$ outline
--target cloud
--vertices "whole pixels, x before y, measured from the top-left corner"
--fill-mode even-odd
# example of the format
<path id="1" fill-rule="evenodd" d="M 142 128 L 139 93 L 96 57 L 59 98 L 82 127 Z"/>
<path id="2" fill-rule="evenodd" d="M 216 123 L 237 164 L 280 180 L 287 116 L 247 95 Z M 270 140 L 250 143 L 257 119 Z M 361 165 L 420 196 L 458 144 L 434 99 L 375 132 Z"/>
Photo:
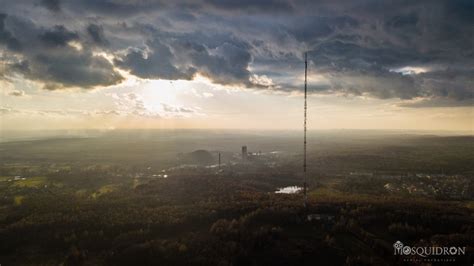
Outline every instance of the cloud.
<path id="1" fill-rule="evenodd" d="M 87 31 L 88 33 L 91 37 L 94 42 L 95 43 L 99 45 L 108 45 L 109 43 L 105 36 L 103 27 L 99 25 L 95 24 L 89 24 L 87 28 Z"/>
<path id="2" fill-rule="evenodd" d="M 15 108 L 8 106 L 0 106 L 0 114 L 3 115 L 25 115 L 32 116 L 30 115 L 43 116 L 62 116 L 79 115 L 83 113 L 81 111 L 73 110 L 69 110 L 67 109 L 63 110 L 45 109 L 37 110 L 27 109 Z"/>
<path id="3" fill-rule="evenodd" d="M 190 42 L 192 41 L 183 41 L 185 42 L 175 44 L 185 56 L 186 54 L 189 64 L 200 74 L 207 77 L 216 83 L 221 84 L 237 84 L 251 87 L 252 83 L 250 81 L 250 72 L 248 68 L 251 59 L 251 55 L 247 47 L 243 46 L 243 45 L 225 42 L 220 45 L 213 48 L 209 48 L 201 44 Z"/>
<path id="4" fill-rule="evenodd" d="M 351 95 L 387 99 L 402 99 L 409 107 L 411 101 L 421 99 L 442 105 L 449 101 L 451 106 L 464 106 L 473 99 L 474 46 L 473 1 L 398 1 L 382 2 L 374 0 L 351 1 L 339 0 L 306 1 L 302 0 L 225 1 L 203 0 L 194 1 L 120 0 L 71 0 L 41 1 L 40 6 L 62 14 L 51 19 L 44 15 L 44 8 L 33 8 L 31 3 L 8 0 L 9 3 L 0 17 L 0 46 L 17 59 L 9 63 L 8 73 L 21 73 L 27 78 L 44 82 L 47 88 L 53 88 L 110 86 L 123 80 L 117 69 L 122 69 L 137 77 L 149 79 L 190 80 L 200 75 L 218 84 L 287 93 L 301 92 L 303 71 L 302 54 L 308 51 L 310 76 L 319 76 L 309 83 L 310 94 Z M 25 10 L 30 10 L 30 18 L 25 17 Z"/>
<path id="5" fill-rule="evenodd" d="M 128 93 L 121 93 L 119 94 L 115 93 L 107 94 L 114 99 L 115 109 L 106 111 L 108 114 L 112 114 L 122 116 L 135 116 L 145 118 L 152 118 L 156 119 L 161 118 L 168 118 L 189 117 L 203 114 L 199 112 L 198 108 L 189 107 L 185 106 L 180 106 L 164 103 L 160 103 L 161 108 L 158 109 L 147 105 L 141 95 L 132 92 Z"/>
<path id="6" fill-rule="evenodd" d="M 204 2 L 218 9 L 229 11 L 249 12 L 254 13 L 259 13 L 263 12 L 272 14 L 273 13 L 284 13 L 293 11 L 293 6 L 290 1 L 278 0 L 262 0 L 258 1 L 248 0 L 207 0 Z"/>
<path id="7" fill-rule="evenodd" d="M 22 47 L 19 41 L 14 37 L 10 31 L 6 30 L 5 26 L 5 22 L 7 15 L 5 14 L 0 13 L 0 44 L 4 44 L 9 50 L 17 52 L 21 50 L 23 48 Z"/>
<path id="8" fill-rule="evenodd" d="M 44 89 L 58 89 L 70 87 L 76 87 L 88 89 L 98 86 L 107 86 L 119 83 L 124 79 L 115 69 L 113 65 L 107 59 L 100 55 L 96 55 L 92 49 L 88 47 L 83 47 L 80 43 L 81 39 L 79 33 L 70 30 L 66 27 L 62 25 L 56 25 L 50 28 L 45 28 L 37 26 L 33 21 L 13 16 L 7 16 L 2 20 L 4 23 L 0 24 L 0 30 L 3 24 L 3 32 L 7 26 L 14 32 L 10 37 L 18 41 L 18 47 L 22 47 L 22 49 L 14 49 L 15 53 L 11 55 L 11 59 L 6 66 L 7 72 L 20 74 L 29 79 L 34 80 L 41 81 L 45 84 Z M 71 42 L 79 42 L 78 46 Z M 7 42 L 7 48 L 11 48 Z"/>
<path id="9" fill-rule="evenodd" d="M 116 109 L 108 112 L 116 113 L 123 116 L 134 116 L 152 118 L 160 118 L 161 114 L 157 111 L 152 109 L 145 105 L 144 101 L 140 95 L 133 93 L 124 93 L 120 94 L 113 94 L 109 95 L 115 100 Z"/>
<path id="10" fill-rule="evenodd" d="M 19 97 L 24 96 L 26 95 L 24 91 L 22 90 L 14 90 L 10 92 L 9 91 L 8 95 L 13 96 Z"/>
<path id="11" fill-rule="evenodd" d="M 246 87 L 262 87 L 265 85 L 258 83 L 254 83 L 250 76 L 249 65 L 251 61 L 250 46 L 244 42 L 234 42 L 231 37 L 216 36 L 213 42 L 207 44 L 203 43 L 198 43 L 192 39 L 196 34 L 174 34 L 170 36 L 166 33 L 162 33 L 147 24 L 148 29 L 153 29 L 154 33 L 142 48 L 135 47 L 129 48 L 125 55 L 121 56 L 115 60 L 115 64 L 119 67 L 130 71 L 131 74 L 147 79 L 191 80 L 198 74 L 206 77 L 217 84 L 230 85 L 238 85 Z"/>
<path id="12" fill-rule="evenodd" d="M 448 69 L 450 68 L 420 74 L 421 84 L 420 86 L 426 96 L 430 96 L 460 101 L 461 102 L 467 100 L 474 100 L 474 69 L 469 70 L 463 69 Z"/>
<path id="13" fill-rule="evenodd" d="M 43 74 L 47 75 L 51 78 L 47 81 L 52 81 L 59 84 L 62 86 L 71 87 L 92 88 L 96 86 L 105 86 L 117 84 L 123 79 L 119 73 L 114 70 L 112 64 L 102 57 L 93 55 L 87 52 L 83 53 L 75 52 L 76 51 L 64 53 L 59 55 L 49 54 L 38 55 L 35 59 L 36 69 L 27 76 L 37 79 L 41 79 Z"/>
<path id="14" fill-rule="evenodd" d="M 41 0 L 41 5 L 43 6 L 47 9 L 53 12 L 59 12 L 61 9 L 60 0 Z"/>
<path id="15" fill-rule="evenodd" d="M 170 104 L 161 103 L 163 110 L 168 113 L 195 113 L 196 111 L 194 109 L 185 107 L 169 105 Z"/>
<path id="16" fill-rule="evenodd" d="M 461 106 L 470 107 L 474 106 L 474 99 L 470 98 L 461 100 L 455 100 L 451 98 L 435 97 L 429 98 L 420 98 L 402 102 L 401 102 L 396 105 L 400 107 L 419 108 L 427 108 L 450 107 L 457 107 Z"/>
<path id="17" fill-rule="evenodd" d="M 204 114 L 199 111 L 199 108 L 194 107 L 190 107 L 173 105 L 165 103 L 161 103 L 161 105 L 163 112 L 162 116 L 166 118 L 187 118 L 195 116 L 203 116 Z"/>
<path id="18" fill-rule="evenodd" d="M 180 68 L 174 65 L 175 56 L 172 52 L 169 46 L 157 39 L 154 39 L 147 42 L 147 50 L 131 49 L 127 52 L 125 56 L 115 60 L 115 64 L 123 69 L 130 70 L 131 73 L 142 78 L 169 79 L 169 80 L 184 79 L 188 80 L 192 78 L 195 73 L 195 69 L 186 67 Z"/>
<path id="19" fill-rule="evenodd" d="M 15 115 L 36 116 L 62 117 L 88 117 L 95 116 L 93 117 L 102 116 L 123 116 L 123 114 L 116 110 L 89 110 L 67 109 L 29 109 L 13 108 L 9 106 L 0 106 L 0 115 L 5 116 Z"/>
<path id="20" fill-rule="evenodd" d="M 0 106 L 0 114 L 2 115 L 6 115 L 13 114 L 18 112 L 17 110 L 12 108 L 8 106 Z"/>
<path id="21" fill-rule="evenodd" d="M 79 37 L 77 33 L 70 31 L 67 29 L 62 25 L 57 25 L 52 28 L 53 29 L 47 30 L 39 35 L 39 39 L 46 44 L 49 45 L 56 47 L 57 46 L 63 46 L 67 45 L 70 41 L 79 39 Z"/>

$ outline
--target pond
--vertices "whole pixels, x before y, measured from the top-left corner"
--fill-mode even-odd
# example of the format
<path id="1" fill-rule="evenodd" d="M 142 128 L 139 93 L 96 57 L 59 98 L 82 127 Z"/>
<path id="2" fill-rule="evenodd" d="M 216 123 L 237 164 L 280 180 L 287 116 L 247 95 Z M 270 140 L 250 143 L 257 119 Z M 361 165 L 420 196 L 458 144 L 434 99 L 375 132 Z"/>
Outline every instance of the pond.
<path id="1" fill-rule="evenodd" d="M 296 186 L 286 186 L 288 187 L 279 188 L 279 190 L 275 191 L 275 193 L 290 194 L 298 193 L 298 192 L 302 191 L 302 187 Z"/>

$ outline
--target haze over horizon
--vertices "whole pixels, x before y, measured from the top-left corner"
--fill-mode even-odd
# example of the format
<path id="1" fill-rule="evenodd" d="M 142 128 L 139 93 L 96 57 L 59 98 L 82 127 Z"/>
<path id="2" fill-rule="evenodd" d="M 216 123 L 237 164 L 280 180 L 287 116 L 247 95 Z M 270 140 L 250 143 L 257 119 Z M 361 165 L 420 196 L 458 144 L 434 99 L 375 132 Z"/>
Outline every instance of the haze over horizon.
<path id="1" fill-rule="evenodd" d="M 297 130 L 302 127 L 303 104 L 302 99 L 304 66 L 303 53 L 308 51 L 309 67 L 309 128 L 314 130 L 343 129 L 426 130 L 474 133 L 474 3 L 470 1 L 324 1 L 312 2 L 295 0 L 229 1 L 202 0 L 198 1 L 48 0 L 22 1 L 0 0 L 0 127 L 2 131 L 23 130 L 194 128 L 208 129 Z"/>

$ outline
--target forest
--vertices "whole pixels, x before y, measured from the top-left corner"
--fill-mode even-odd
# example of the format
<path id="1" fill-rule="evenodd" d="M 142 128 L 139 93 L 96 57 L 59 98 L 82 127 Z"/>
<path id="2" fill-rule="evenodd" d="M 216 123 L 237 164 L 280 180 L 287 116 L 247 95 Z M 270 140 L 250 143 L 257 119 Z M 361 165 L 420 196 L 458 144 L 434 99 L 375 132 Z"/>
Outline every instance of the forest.
<path id="1" fill-rule="evenodd" d="M 411 136 L 371 137 L 356 135 L 338 139 L 323 135 L 319 144 L 311 147 L 310 154 L 308 205 L 304 207 L 302 194 L 274 193 L 281 187 L 302 185 L 303 180 L 299 164 L 301 156 L 296 147 L 283 145 L 296 140 L 296 136 L 286 134 L 269 137 L 260 136 L 260 143 L 254 142 L 249 147 L 264 154 L 248 162 L 241 161 L 239 146 L 259 136 L 215 133 L 214 139 L 195 134 L 169 135 L 161 132 L 159 137 L 98 136 L 79 138 L 61 138 L 4 142 L 0 144 L 2 152 L 0 183 L 0 264 L 5 265 L 321 265 L 443 265 L 451 261 L 455 265 L 471 265 L 474 260 L 474 195 L 472 138 L 459 137 Z M 397 240 L 412 246 L 466 246 L 466 254 L 462 256 L 439 256 L 435 259 L 412 256 L 394 256 L 393 245 Z M 207 149 L 206 160 L 190 166 L 190 157 L 205 153 L 200 149 Z M 223 153 L 222 166 L 206 165 L 217 152 Z M 433 193 L 414 193 L 430 186 L 434 187 Z M 272 150 L 282 151 L 276 157 Z M 182 141 L 190 145 L 174 145 Z M 272 140 L 277 148 L 270 146 Z"/>

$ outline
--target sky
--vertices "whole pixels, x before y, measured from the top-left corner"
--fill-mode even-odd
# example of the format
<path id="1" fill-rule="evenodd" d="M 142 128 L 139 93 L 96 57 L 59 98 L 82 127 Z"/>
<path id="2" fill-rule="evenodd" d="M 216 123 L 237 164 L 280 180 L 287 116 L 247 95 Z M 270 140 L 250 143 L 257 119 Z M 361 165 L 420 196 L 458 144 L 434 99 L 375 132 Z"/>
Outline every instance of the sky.
<path id="1" fill-rule="evenodd" d="M 308 129 L 378 129 L 474 131 L 474 1 L 405 1 L 360 0 L 356 1 L 324 0 L 315 1 L 293 0 L 187 0 L 183 1 L 145 0 L 0 0 L 0 125 L 2 130 L 159 128 L 291 129 L 300 129 L 303 124 L 304 52 L 308 53 Z"/>

